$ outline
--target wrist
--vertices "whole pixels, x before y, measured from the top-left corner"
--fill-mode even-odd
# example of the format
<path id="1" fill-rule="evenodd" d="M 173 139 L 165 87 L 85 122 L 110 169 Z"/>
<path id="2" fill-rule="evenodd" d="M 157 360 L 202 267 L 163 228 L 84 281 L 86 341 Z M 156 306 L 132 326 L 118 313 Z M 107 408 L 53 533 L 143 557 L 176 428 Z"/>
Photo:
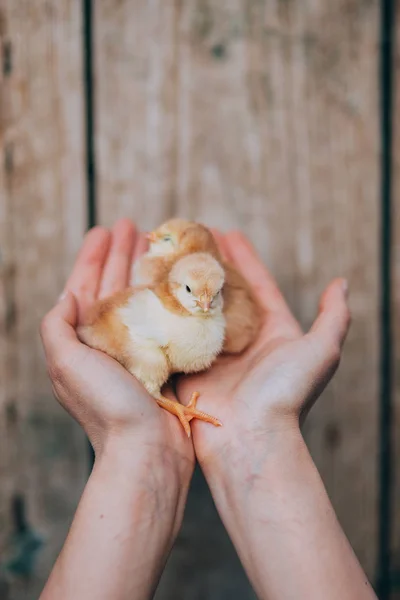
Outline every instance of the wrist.
<path id="1" fill-rule="evenodd" d="M 304 444 L 297 415 L 269 415 L 254 424 L 254 418 L 249 422 L 245 422 L 244 418 L 235 414 L 229 423 L 224 423 L 223 427 L 217 430 L 213 437 L 206 445 L 197 444 L 196 431 L 194 435 L 196 454 L 203 471 L 207 472 L 210 477 L 218 477 L 232 469 L 232 475 L 243 476 L 245 471 L 252 471 L 255 463 L 259 464 L 282 455 L 289 444 Z"/>
<path id="2" fill-rule="evenodd" d="M 339 525 L 320 477 L 298 427 L 271 432 L 262 439 L 244 441 L 242 454 L 237 451 L 233 460 L 225 460 L 225 470 L 219 465 L 205 473 L 218 510 L 258 597 L 263 598 L 321 598 L 349 598 L 374 597 L 368 588 L 368 583 Z"/>
<path id="3" fill-rule="evenodd" d="M 141 600 L 153 597 L 154 589 L 164 566 L 180 525 L 186 491 L 181 485 L 176 470 L 165 467 L 162 456 L 138 436 L 108 436 L 96 458 L 92 472 L 86 485 L 61 555 L 43 594 L 43 598 L 122 598 L 132 597 Z"/>
<path id="4" fill-rule="evenodd" d="M 237 551 L 240 559 L 259 598 L 266 597 L 263 583 L 265 568 L 265 539 L 288 527 L 293 529 L 299 516 L 297 511 L 298 507 L 293 508 L 293 502 L 297 496 L 299 480 L 314 467 L 298 426 L 287 429 L 274 430 L 263 436 L 241 441 L 241 450 L 237 444 L 231 457 L 226 456 L 224 461 L 218 461 L 213 465 L 208 464 L 204 472 L 218 512 Z M 268 559 L 272 563 L 273 556 Z"/>
<path id="5" fill-rule="evenodd" d="M 175 537 L 181 524 L 189 486 L 194 467 L 189 458 L 180 454 L 166 443 L 160 441 L 154 442 L 147 436 L 135 431 L 108 435 L 99 452 L 96 452 L 94 470 L 99 471 L 115 485 L 122 481 L 127 494 L 132 494 L 132 498 L 137 498 L 140 493 L 143 500 L 148 503 L 149 511 L 154 506 L 154 512 L 162 511 L 165 515 L 166 522 L 172 519 L 172 532 Z"/>
<path id="6" fill-rule="evenodd" d="M 225 444 L 223 451 L 212 456 L 208 456 L 201 464 L 204 473 L 215 501 L 221 512 L 232 514 L 237 513 L 235 517 L 236 522 L 240 521 L 240 514 L 246 512 L 249 508 L 246 503 L 252 502 L 252 495 L 270 488 L 278 478 L 288 470 L 299 467 L 299 462 L 311 460 L 297 421 L 283 422 L 273 428 L 239 434 L 235 435 L 231 432 L 231 441 Z"/>
<path id="7" fill-rule="evenodd" d="M 100 439 L 91 437 L 91 442 L 93 446 L 96 461 L 115 461 L 119 464 L 125 464 L 127 468 L 137 466 L 139 456 L 146 462 L 157 466 L 157 473 L 163 472 L 171 482 L 177 482 L 182 486 L 189 485 L 194 468 L 194 452 L 186 452 L 177 444 L 163 431 L 157 431 L 153 425 L 149 423 L 142 427 L 134 426 L 106 432 Z"/>

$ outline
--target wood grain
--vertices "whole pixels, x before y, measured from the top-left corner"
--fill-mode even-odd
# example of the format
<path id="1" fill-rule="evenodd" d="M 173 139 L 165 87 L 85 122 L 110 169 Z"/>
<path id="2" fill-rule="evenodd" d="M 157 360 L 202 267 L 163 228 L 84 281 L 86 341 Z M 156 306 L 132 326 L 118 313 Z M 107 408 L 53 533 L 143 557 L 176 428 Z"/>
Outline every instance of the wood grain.
<path id="1" fill-rule="evenodd" d="M 271 0 L 105 0 L 94 2 L 95 140 L 99 218 L 109 226 L 119 216 L 132 216 L 146 229 L 177 213 L 225 229 L 239 227 L 247 233 L 278 280 L 289 302 L 306 329 L 312 323 L 320 293 L 330 279 L 339 274 L 349 277 L 353 325 L 339 373 L 306 423 L 306 437 L 341 522 L 368 574 L 373 578 L 376 553 L 379 231 L 378 0 L 295 1 Z M 87 475 L 87 448 L 82 433 L 52 398 L 37 332 L 39 321 L 60 292 L 85 227 L 82 6 L 74 0 L 0 0 L 0 587 L 1 600 L 30 600 L 38 596 L 63 541 Z M 214 509 L 204 479 L 196 472 L 182 530 L 158 590 L 157 599 L 234 597 L 249 600 L 255 598 Z M 400 360 L 400 218 L 396 205 L 393 252 L 393 314 L 396 374 Z M 394 566 L 400 569 L 400 479 L 396 476 L 393 499 L 395 521 L 393 531 Z M 400 168 L 399 97 L 396 93 L 394 200 L 397 196 Z M 400 461 L 400 387 L 398 376 L 395 385 L 395 455 Z M 399 25 L 397 29 L 396 87 L 399 81 Z"/>
<path id="2" fill-rule="evenodd" d="M 0 527 L 1 547 L 2 598 L 29 600 L 38 597 L 63 541 L 87 474 L 86 443 L 79 429 L 53 399 L 44 363 L 38 332 L 39 321 L 61 292 L 73 257 L 81 241 L 85 220 L 85 194 L 83 136 L 83 91 L 81 27 L 81 6 L 73 0 L 38 0 L 33 3 L 23 0 L 2 0 L 0 7 L 0 28 L 2 55 L 1 104 L 0 226 L 1 230 L 0 369 L 2 374 L 0 412 L 2 438 L 7 464 L 2 463 L 2 484 L 0 488 L 1 521 L 7 523 L 7 528 Z"/>
<path id="3" fill-rule="evenodd" d="M 379 140 L 377 60 L 378 3 L 344 2 L 324 6 L 324 10 L 311 10 L 305 15 L 299 9 L 294 26 L 306 36 L 308 45 L 304 55 L 307 68 L 300 96 L 307 116 L 307 129 L 297 140 L 297 164 L 307 171 L 310 184 L 308 205 L 300 191 L 303 235 L 309 242 L 309 263 L 297 263 L 299 310 L 304 324 L 308 326 L 319 293 L 328 280 L 337 274 L 345 275 L 350 283 L 350 301 L 353 323 L 338 375 L 310 417 L 307 430 L 310 446 L 342 525 L 368 574 L 372 577 L 375 565 L 377 533 L 376 512 L 377 488 L 378 351 L 379 341 L 378 305 L 379 267 Z M 304 121 L 304 111 L 296 113 L 293 105 L 292 113 L 298 124 Z"/>
<path id="4" fill-rule="evenodd" d="M 132 2 L 128 0 L 104 0 L 94 4 L 96 107 L 96 149 L 98 185 L 98 209 L 99 219 L 102 224 L 109 225 L 121 216 L 130 216 L 140 221 L 142 228 L 149 228 L 166 219 L 173 210 L 175 198 L 174 189 L 176 154 L 176 41 L 178 21 L 177 2 L 157 0 Z"/>
<path id="5" fill-rule="evenodd" d="M 377 3 L 343 2 L 328 5 L 322 2 L 290 3 L 185 3 L 180 63 L 185 72 L 179 94 L 184 109 L 178 125 L 181 136 L 182 161 L 178 163 L 178 199 L 180 212 L 224 228 L 239 226 L 247 232 L 278 279 L 301 322 L 308 328 L 314 316 L 319 295 L 330 279 L 339 274 L 349 277 L 353 324 L 340 373 L 310 417 L 307 428 L 307 439 L 343 526 L 367 571 L 372 574 L 375 563 L 378 346 L 378 227 L 379 152 L 377 92 Z"/>

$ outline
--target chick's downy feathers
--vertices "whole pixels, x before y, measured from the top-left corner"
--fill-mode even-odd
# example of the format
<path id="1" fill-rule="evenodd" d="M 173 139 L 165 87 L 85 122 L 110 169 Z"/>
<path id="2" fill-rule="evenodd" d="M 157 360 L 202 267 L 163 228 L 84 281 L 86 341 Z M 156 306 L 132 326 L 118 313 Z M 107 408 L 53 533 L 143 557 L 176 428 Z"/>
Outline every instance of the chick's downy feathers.
<path id="1" fill-rule="evenodd" d="M 174 263 L 166 278 L 152 286 L 130 288 L 98 303 L 94 308 L 86 324 L 78 329 L 79 338 L 88 345 L 106 353 L 118 361 L 140 381 L 161 407 L 178 416 L 187 434 L 190 435 L 190 419 L 197 418 L 218 425 L 220 421 L 196 409 L 198 393 L 194 393 L 188 406 L 184 406 L 163 396 L 160 390 L 172 373 L 179 372 L 190 373 L 200 371 L 209 367 L 222 349 L 225 332 L 225 320 L 222 312 L 223 302 L 221 292 L 224 282 L 224 270 L 216 259 L 206 253 L 194 253 L 183 257 Z"/>
<path id="2" fill-rule="evenodd" d="M 150 243 L 148 252 L 141 257 L 135 264 L 133 272 L 133 283 L 139 284 L 153 285 L 162 280 L 172 267 L 174 263 L 182 257 L 191 253 L 204 252 L 208 253 L 222 264 L 225 272 L 225 283 L 223 288 L 224 314 L 226 321 L 226 332 L 223 349 L 224 353 L 241 353 L 254 341 L 258 333 L 261 321 L 261 311 L 247 282 L 234 266 L 227 261 L 223 261 L 216 242 L 210 230 L 201 224 L 183 219 L 171 219 L 149 234 L 148 238 Z"/>

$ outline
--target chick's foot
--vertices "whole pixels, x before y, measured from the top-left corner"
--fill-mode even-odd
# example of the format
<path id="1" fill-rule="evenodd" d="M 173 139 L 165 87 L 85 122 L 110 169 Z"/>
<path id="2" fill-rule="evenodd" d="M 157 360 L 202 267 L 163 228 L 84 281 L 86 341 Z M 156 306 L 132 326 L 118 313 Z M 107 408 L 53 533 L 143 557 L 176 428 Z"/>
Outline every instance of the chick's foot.
<path id="1" fill-rule="evenodd" d="M 171 400 L 162 396 L 157 401 L 158 405 L 177 417 L 181 423 L 188 437 L 192 436 L 191 435 L 190 421 L 193 419 L 198 419 L 212 424 L 215 426 L 222 426 L 221 422 L 216 418 L 208 414 L 198 410 L 196 407 L 197 400 L 199 396 L 199 392 L 194 392 L 191 397 L 190 403 L 186 406 L 174 400 Z"/>

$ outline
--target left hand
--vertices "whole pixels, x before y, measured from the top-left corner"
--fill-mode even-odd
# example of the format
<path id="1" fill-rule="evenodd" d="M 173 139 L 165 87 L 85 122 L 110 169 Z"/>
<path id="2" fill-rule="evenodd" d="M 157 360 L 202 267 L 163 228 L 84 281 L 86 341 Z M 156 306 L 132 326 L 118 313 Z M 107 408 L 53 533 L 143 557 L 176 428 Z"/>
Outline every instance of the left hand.
<path id="1" fill-rule="evenodd" d="M 119 363 L 103 353 L 88 347 L 79 341 L 76 334 L 76 327 L 84 318 L 87 311 L 98 298 L 106 297 L 128 286 L 133 255 L 139 253 L 143 242 L 130 221 L 122 220 L 115 225 L 111 233 L 104 228 L 96 227 L 88 233 L 67 283 L 64 296 L 43 320 L 41 331 L 51 380 L 56 397 L 65 409 L 82 425 L 92 444 L 97 457 L 108 445 L 122 442 L 132 452 L 132 441 L 162 455 L 163 467 L 167 465 L 179 475 L 181 487 L 187 487 L 194 467 L 194 453 L 192 443 L 185 435 L 178 420 L 161 409 L 134 377 L 127 372 Z"/>

